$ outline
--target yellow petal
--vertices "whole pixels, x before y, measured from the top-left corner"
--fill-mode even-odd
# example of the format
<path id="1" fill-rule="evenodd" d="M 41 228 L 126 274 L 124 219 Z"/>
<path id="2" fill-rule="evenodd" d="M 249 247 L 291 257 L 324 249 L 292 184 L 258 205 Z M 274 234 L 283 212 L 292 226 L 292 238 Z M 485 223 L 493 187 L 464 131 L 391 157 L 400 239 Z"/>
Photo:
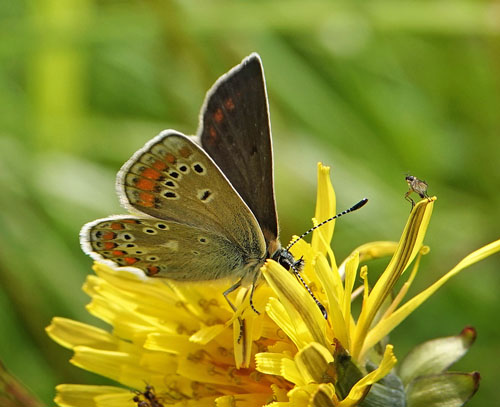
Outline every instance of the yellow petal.
<path id="1" fill-rule="evenodd" d="M 51 325 L 46 328 L 47 334 L 55 341 L 64 347 L 71 349 L 77 346 L 82 345 L 92 347 L 96 347 L 107 350 L 115 350 L 119 347 L 119 342 L 118 338 L 103 330 L 90 325 L 64 318 L 56 317 L 52 319 Z"/>
<path id="2" fill-rule="evenodd" d="M 283 358 L 281 365 L 281 371 L 280 375 L 287 380 L 299 386 L 302 386 L 307 384 L 306 380 L 302 374 L 298 367 L 294 361 L 286 358 Z"/>
<path id="3" fill-rule="evenodd" d="M 56 390 L 57 394 L 54 400 L 59 407 L 95 407 L 95 397 L 101 395 L 110 394 L 125 395 L 129 397 L 132 402 L 133 394 L 131 391 L 121 388 L 110 386 L 72 385 L 74 384 L 64 384 L 56 386 Z M 131 407 L 135 404 L 131 404 Z"/>
<path id="4" fill-rule="evenodd" d="M 342 344 L 346 349 L 350 342 L 347 329 L 346 328 L 350 322 L 345 320 L 339 300 L 339 298 L 344 298 L 344 290 L 342 282 L 338 273 L 334 267 L 333 271 L 326 259 L 323 255 L 319 254 L 313 262 L 318 277 L 322 283 L 327 295 L 328 301 L 327 307 L 329 321 L 331 322 L 331 326 L 333 327 L 335 336 Z"/>
<path id="5" fill-rule="evenodd" d="M 330 179 L 330 167 L 318 163 L 318 182 L 315 218 L 320 222 L 321 222 L 335 215 L 336 201 L 335 194 Z M 313 233 L 312 241 L 311 245 L 315 251 L 324 254 L 327 252 L 334 232 L 335 221 L 331 221 L 317 229 Z"/>
<path id="6" fill-rule="evenodd" d="M 105 292 L 104 297 L 100 296 L 94 296 L 91 303 L 87 305 L 87 309 L 91 314 L 113 326 L 115 335 L 122 338 L 132 340 L 137 335 L 142 332 L 144 336 L 155 329 L 144 315 L 139 313 L 133 312 L 133 310 L 127 309 L 121 301 L 111 301 Z M 165 324 L 163 328 L 158 328 L 159 331 L 175 332 L 175 324 Z"/>
<path id="7" fill-rule="evenodd" d="M 207 397 L 203 397 L 194 399 L 184 400 L 181 401 L 174 404 L 168 404 L 169 407 L 213 407 L 216 405 L 216 401 L 218 397 L 214 396 L 209 396 Z"/>
<path id="8" fill-rule="evenodd" d="M 365 262 L 369 260 L 392 256 L 395 252 L 397 250 L 398 244 L 397 242 L 385 241 L 377 241 L 364 244 L 354 249 L 352 253 L 359 252 L 360 262 Z M 344 261 L 342 264 L 345 264 L 345 259 Z"/>
<path id="9" fill-rule="evenodd" d="M 343 283 L 341 278 L 335 267 L 331 267 L 324 255 L 318 254 L 313 261 L 316 273 L 324 288 L 329 302 L 330 312 L 334 308 L 339 306 L 340 299 L 343 298 L 344 292 Z"/>
<path id="10" fill-rule="evenodd" d="M 191 334 L 190 340 L 195 343 L 202 344 L 207 344 L 222 333 L 226 328 L 226 326 L 221 324 L 217 324 L 210 326 L 206 326 L 198 330 L 192 335 Z"/>
<path id="11" fill-rule="evenodd" d="M 369 295 L 364 305 L 360 314 L 354 335 L 352 354 L 355 359 L 359 358 L 368 331 L 377 313 L 399 278 L 420 250 L 430 219 L 434 202 L 436 198 L 434 197 L 429 200 L 425 199 L 416 204 L 411 213 L 402 235 L 396 251 L 385 271 L 378 280 Z"/>
<path id="12" fill-rule="evenodd" d="M 479 249 L 467 256 L 461 261 L 451 270 L 432 285 L 408 301 L 402 306 L 386 318 L 379 322 L 371 331 L 367 336 L 365 343 L 365 350 L 372 346 L 391 331 L 435 292 L 452 277 L 471 265 L 495 253 L 500 251 L 500 239 Z"/>
<path id="13" fill-rule="evenodd" d="M 146 349 L 163 352 L 174 354 L 183 354 L 191 352 L 195 352 L 203 348 L 202 346 L 191 341 L 190 338 L 185 335 L 154 333 L 148 335 L 143 347 Z"/>
<path id="14" fill-rule="evenodd" d="M 331 384 L 319 384 L 317 391 L 313 395 L 310 401 L 309 405 L 312 407 L 334 407 L 338 404 L 335 403 L 336 399 L 334 388 Z"/>
<path id="15" fill-rule="evenodd" d="M 131 390 L 126 393 L 121 393 L 107 394 L 99 395 L 94 398 L 95 403 L 95 407 L 137 407 L 137 403 L 132 400 L 135 395 Z"/>
<path id="16" fill-rule="evenodd" d="M 149 361 L 149 366 L 142 360 L 145 358 L 138 353 L 122 352 L 115 352 L 98 350 L 82 346 L 74 348 L 75 353 L 71 361 L 76 366 L 109 378 L 134 388 L 140 388 L 144 386 L 144 381 L 151 382 L 151 377 L 160 374 L 172 374 L 176 372 L 176 361 L 175 356 L 164 354 L 156 354 L 153 359 Z M 156 361 L 156 366 L 151 365 Z M 157 370 L 154 370 L 155 366 Z"/>
<path id="17" fill-rule="evenodd" d="M 397 362 L 397 360 L 393 353 L 393 345 L 387 345 L 381 362 L 378 368 L 368 374 L 358 381 L 351 389 L 347 397 L 338 404 L 339 407 L 349 407 L 356 406 L 365 396 L 369 390 L 371 385 L 381 379 L 386 375 L 387 375 Z"/>
<path id="18" fill-rule="evenodd" d="M 262 352 L 255 355 L 256 365 L 256 369 L 260 372 L 266 374 L 277 375 L 281 375 L 282 371 L 281 369 L 283 359 L 287 359 L 292 360 L 292 359 L 281 353 Z"/>
<path id="19" fill-rule="evenodd" d="M 412 284 L 415 278 L 419 268 L 421 257 L 429 252 L 429 246 L 423 246 L 418 255 L 416 259 L 409 278 L 403 285 L 398 293 L 382 317 L 381 320 L 385 318 L 391 314 L 397 308 L 404 298 Z"/>
<path id="20" fill-rule="evenodd" d="M 220 397 L 216 399 L 216 407 L 253 407 L 262 406 L 268 403 L 272 398 L 272 394 L 260 393 L 245 393 L 247 394 L 229 395 Z"/>
<path id="21" fill-rule="evenodd" d="M 268 260 L 262 270 L 264 276 L 269 284 L 278 295 L 280 300 L 284 306 L 296 333 L 296 337 L 300 339 L 302 345 L 312 342 L 317 342 L 328 348 L 331 346 L 328 342 L 325 334 L 326 326 L 326 322 L 319 308 L 305 288 L 299 283 L 295 277 L 281 266 L 272 260 Z"/>
<path id="22" fill-rule="evenodd" d="M 333 362 L 333 357 L 330 351 L 318 343 L 312 343 L 298 352 L 295 356 L 295 362 L 302 375 L 305 379 L 306 383 L 312 383 L 310 382 L 320 383 L 324 381 L 326 371 L 328 370 L 329 364 Z"/>
<path id="23" fill-rule="evenodd" d="M 281 387 L 276 384 L 271 384 L 271 388 L 273 393 L 274 398 L 277 402 L 281 402 L 283 403 L 288 401 L 287 390 Z"/>
<path id="24" fill-rule="evenodd" d="M 290 407 L 306 407 L 313 406 L 315 396 L 318 392 L 323 393 L 318 395 L 317 402 L 323 402 L 326 398 L 326 401 L 331 393 L 331 400 L 335 399 L 334 389 L 331 384 L 314 384 L 316 383 L 299 386 L 295 386 L 288 394 L 290 401 Z"/>
<path id="25" fill-rule="evenodd" d="M 359 252 L 354 252 L 347 260 L 345 270 L 346 270 L 345 277 L 344 288 L 344 292 L 342 302 L 342 309 L 343 315 L 345 322 L 345 329 L 347 340 L 347 342 L 341 342 L 344 347 L 349 350 L 351 349 L 351 340 L 350 342 L 351 335 L 350 331 L 352 315 L 351 317 L 351 296 L 355 281 L 359 264 Z M 338 330 L 336 328 L 336 333 Z"/>
<path id="26" fill-rule="evenodd" d="M 295 327 L 290 317 L 286 311 L 284 305 L 275 298 L 271 297 L 266 307 L 266 313 L 276 324 L 285 334 L 299 349 L 307 345 L 307 338 L 303 338 L 296 333 Z"/>

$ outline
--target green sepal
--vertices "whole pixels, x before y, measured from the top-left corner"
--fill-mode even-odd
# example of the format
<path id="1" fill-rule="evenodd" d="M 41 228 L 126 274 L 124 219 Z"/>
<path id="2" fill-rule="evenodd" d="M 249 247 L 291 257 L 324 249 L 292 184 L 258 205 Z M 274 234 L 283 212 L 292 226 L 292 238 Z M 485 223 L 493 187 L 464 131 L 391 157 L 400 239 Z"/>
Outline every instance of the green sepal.
<path id="1" fill-rule="evenodd" d="M 480 375 L 476 372 L 472 373 L 446 373 L 421 377 L 416 379 L 411 382 L 407 389 L 407 407 L 459 407 L 465 404 L 475 393 L 479 386 Z"/>
<path id="2" fill-rule="evenodd" d="M 383 378 L 378 382 L 372 385 L 370 390 L 366 397 L 359 405 L 361 407 L 405 407 L 406 403 L 406 397 L 403 384 L 399 377 L 395 373 L 390 373 Z M 377 367 L 370 364 L 368 366 L 369 371 L 373 370 Z"/>
<path id="3" fill-rule="evenodd" d="M 399 376 L 402 380 L 405 387 L 414 379 L 420 376 L 432 375 L 444 372 L 454 363 L 466 354 L 476 337 L 476 332 L 474 328 L 470 327 L 465 327 L 459 335 L 455 336 L 434 339 L 423 343 L 413 348 L 400 364 L 399 370 Z"/>
<path id="4" fill-rule="evenodd" d="M 336 394 L 340 400 L 344 399 L 349 393 L 352 388 L 364 375 L 358 367 L 352 360 L 351 356 L 338 344 L 334 353 L 334 370 L 336 373 L 335 390 Z"/>

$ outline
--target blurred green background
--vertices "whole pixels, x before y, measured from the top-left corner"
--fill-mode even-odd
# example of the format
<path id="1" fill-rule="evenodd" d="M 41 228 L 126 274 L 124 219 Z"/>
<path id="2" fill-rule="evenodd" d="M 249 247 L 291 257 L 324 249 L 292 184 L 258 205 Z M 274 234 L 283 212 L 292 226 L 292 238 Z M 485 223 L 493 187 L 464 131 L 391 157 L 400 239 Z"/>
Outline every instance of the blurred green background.
<path id="1" fill-rule="evenodd" d="M 266 72 L 274 140 L 277 197 L 283 241 L 308 228 L 314 211 L 317 161 L 330 165 L 340 210 L 366 196 L 371 200 L 364 209 L 337 222 L 334 246 L 339 261 L 355 247 L 370 240 L 398 240 L 411 206 L 403 198 L 407 188 L 404 178 L 406 171 L 428 181 L 430 194 L 438 197 L 426 241 L 432 252 L 424 258 L 413 292 L 429 285 L 471 251 L 500 237 L 500 2 L 479 1 L 382 1 L 360 2 L 300 1 L 143 1 L 76 0 L 14 1 L 0 1 L 0 188 L 0 359 L 46 403 L 50 405 L 56 383 L 102 383 L 102 379 L 69 365 L 70 352 L 51 342 L 43 331 L 55 315 L 96 323 L 84 310 L 87 299 L 80 289 L 92 263 L 79 248 L 78 233 L 84 222 L 122 212 L 114 188 L 115 173 L 131 154 L 163 129 L 173 128 L 192 135 L 197 129 L 199 110 L 206 92 L 216 79 L 254 50 L 261 55 Z M 499 355 L 498 300 L 500 256 L 496 255 L 454 278 L 392 334 L 398 357 L 423 340 L 455 334 L 470 323 L 480 334 L 474 347 L 454 369 L 482 372 L 481 388 L 469 406 L 491 405 L 496 399 Z M 369 270 L 379 270 L 385 263 L 378 261 Z"/>

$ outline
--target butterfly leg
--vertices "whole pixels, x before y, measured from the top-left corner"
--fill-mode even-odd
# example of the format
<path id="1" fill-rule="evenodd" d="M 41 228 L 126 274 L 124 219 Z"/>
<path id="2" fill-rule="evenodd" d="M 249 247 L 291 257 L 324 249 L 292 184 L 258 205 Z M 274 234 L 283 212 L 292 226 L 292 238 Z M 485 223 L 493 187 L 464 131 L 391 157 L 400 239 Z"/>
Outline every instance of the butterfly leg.
<path id="1" fill-rule="evenodd" d="M 246 280 L 246 275 L 239 280 L 232 286 L 223 293 L 224 296 L 226 300 L 235 313 L 237 309 L 233 303 L 229 300 L 228 295 L 234 291 L 242 285 L 243 280 Z M 253 296 L 254 292 L 258 279 L 260 276 L 260 271 L 256 273 L 253 280 L 250 296 L 250 305 L 252 309 L 256 314 L 260 315 L 260 312 L 254 307 L 253 302 Z"/>
<path id="2" fill-rule="evenodd" d="M 237 308 L 235 306 L 230 300 L 228 296 L 231 293 L 241 286 L 243 281 L 244 277 L 239 280 L 232 286 L 223 293 L 224 296 L 230 307 L 232 308 L 233 312 L 236 312 Z M 239 344 L 244 334 L 245 329 L 244 320 L 240 317 L 238 317 L 238 321 L 240 328 L 239 336 L 238 337 L 237 341 Z"/>
<path id="3" fill-rule="evenodd" d="M 228 296 L 231 293 L 241 286 L 243 279 L 242 277 L 241 279 L 236 282 L 236 283 L 225 291 L 224 290 L 223 294 L 227 302 L 234 312 L 236 312 L 237 308 L 235 306 L 230 300 Z"/>
<path id="4" fill-rule="evenodd" d="M 253 297 L 256 286 L 261 274 L 260 270 L 258 270 L 255 274 L 252 282 L 252 286 L 250 294 L 249 302 L 252 309 L 256 314 L 260 315 L 260 313 L 254 306 L 253 301 Z"/>

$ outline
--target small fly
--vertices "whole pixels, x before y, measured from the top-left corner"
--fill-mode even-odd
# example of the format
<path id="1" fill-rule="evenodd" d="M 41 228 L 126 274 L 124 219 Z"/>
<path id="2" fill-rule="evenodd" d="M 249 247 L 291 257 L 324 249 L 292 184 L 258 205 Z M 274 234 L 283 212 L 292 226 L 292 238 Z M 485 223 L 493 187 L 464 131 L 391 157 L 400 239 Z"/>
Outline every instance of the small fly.
<path id="1" fill-rule="evenodd" d="M 422 198 L 429 198 L 427 191 L 428 185 L 425 181 L 421 180 L 416 177 L 411 175 L 406 175 L 405 179 L 408 184 L 409 188 L 405 195 L 405 199 L 412 203 L 412 210 L 416 203 L 410 196 L 411 193 L 414 192 L 418 194 Z"/>
<path id="2" fill-rule="evenodd" d="M 147 384 L 144 392 L 135 391 L 136 395 L 133 399 L 134 402 L 137 403 L 137 407 L 163 407 L 163 405 L 158 399 L 153 386 Z"/>

